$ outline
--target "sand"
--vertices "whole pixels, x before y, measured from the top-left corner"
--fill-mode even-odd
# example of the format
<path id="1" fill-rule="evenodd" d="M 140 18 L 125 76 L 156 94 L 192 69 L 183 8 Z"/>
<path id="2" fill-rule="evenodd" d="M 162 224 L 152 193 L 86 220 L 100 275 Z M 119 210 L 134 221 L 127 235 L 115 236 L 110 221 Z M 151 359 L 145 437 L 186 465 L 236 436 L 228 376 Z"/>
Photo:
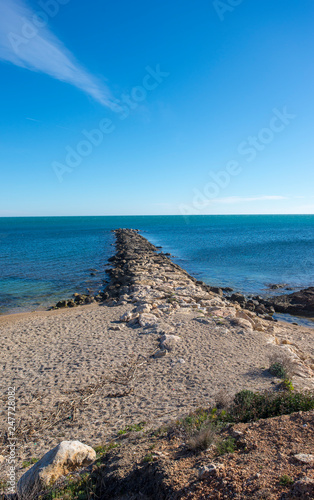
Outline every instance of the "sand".
<path id="1" fill-rule="evenodd" d="M 272 387 L 274 380 L 265 369 L 269 366 L 269 354 L 279 348 L 275 343 L 269 343 L 271 336 L 263 332 L 249 331 L 238 333 L 239 328 L 227 328 L 214 319 L 202 319 L 198 311 L 176 312 L 168 319 L 168 323 L 181 338 L 172 352 L 159 359 L 149 357 L 159 346 L 159 333 L 150 332 L 138 326 L 125 325 L 119 322 L 120 315 L 130 309 L 129 305 L 114 306 L 92 305 L 66 310 L 0 317 L 1 373 L 1 433 L 2 439 L 7 426 L 5 401 L 8 387 L 16 386 L 16 415 L 19 425 L 24 431 L 17 446 L 17 478 L 25 471 L 21 463 L 31 458 L 38 458 L 62 440 L 77 439 L 94 447 L 115 437 L 117 432 L 132 424 L 144 422 L 146 428 L 155 427 L 187 413 L 194 408 L 211 405 L 220 391 L 233 394 L 242 389 L 261 390 Z M 293 326 L 276 323 L 277 337 L 288 338 L 306 351 L 313 349 L 313 330 Z M 8 465 L 4 462 L 1 466 L 1 477 L 6 477 Z M 299 377 L 299 384 L 308 386 L 311 379 Z M 3 439 L 0 454 L 6 457 L 5 443 Z M 122 330 L 111 330 L 119 325 Z M 94 387 L 100 381 L 100 388 Z"/>

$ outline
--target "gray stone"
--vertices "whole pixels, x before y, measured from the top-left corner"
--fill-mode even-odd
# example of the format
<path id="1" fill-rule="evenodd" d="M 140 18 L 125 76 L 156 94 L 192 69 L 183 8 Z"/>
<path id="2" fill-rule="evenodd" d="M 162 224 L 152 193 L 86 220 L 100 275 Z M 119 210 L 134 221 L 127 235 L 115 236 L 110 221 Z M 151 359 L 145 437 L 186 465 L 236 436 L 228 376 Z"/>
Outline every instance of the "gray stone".
<path id="1" fill-rule="evenodd" d="M 157 359 L 160 358 L 161 358 L 167 355 L 167 351 L 163 349 L 159 349 L 154 355 L 153 357 Z"/>

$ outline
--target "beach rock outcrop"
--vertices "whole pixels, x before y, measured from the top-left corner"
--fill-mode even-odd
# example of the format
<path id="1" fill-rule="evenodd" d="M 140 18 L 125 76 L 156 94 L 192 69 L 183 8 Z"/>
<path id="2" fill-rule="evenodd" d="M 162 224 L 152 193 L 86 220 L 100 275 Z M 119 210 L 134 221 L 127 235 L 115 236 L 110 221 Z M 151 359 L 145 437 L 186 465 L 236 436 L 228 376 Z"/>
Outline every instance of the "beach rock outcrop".
<path id="1" fill-rule="evenodd" d="M 280 295 L 267 300 L 271 303 L 276 311 L 281 313 L 285 313 L 308 316 L 314 315 L 314 287 L 310 287 L 291 294 Z"/>
<path id="2" fill-rule="evenodd" d="M 35 498 L 35 495 L 46 487 L 52 484 L 62 476 L 74 470 L 88 466 L 96 459 L 96 452 L 90 447 L 78 441 L 64 441 L 44 455 L 37 463 L 22 476 L 18 482 L 17 487 L 18 494 L 22 498 Z"/>

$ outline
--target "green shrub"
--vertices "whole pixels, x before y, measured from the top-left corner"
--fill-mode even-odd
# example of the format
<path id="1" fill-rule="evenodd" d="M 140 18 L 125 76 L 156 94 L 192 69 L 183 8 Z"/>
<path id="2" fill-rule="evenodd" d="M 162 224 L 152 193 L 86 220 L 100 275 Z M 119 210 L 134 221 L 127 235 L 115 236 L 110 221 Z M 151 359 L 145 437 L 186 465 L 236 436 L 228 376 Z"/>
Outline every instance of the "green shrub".
<path id="1" fill-rule="evenodd" d="M 269 359 L 270 364 L 269 371 L 272 375 L 278 378 L 285 379 L 291 379 L 295 373 L 295 369 L 296 367 L 293 359 L 286 354 L 288 353 L 282 352 L 275 352 Z"/>
<path id="2" fill-rule="evenodd" d="M 234 452 L 236 449 L 236 443 L 234 438 L 230 437 L 229 437 L 218 443 L 217 444 L 217 448 L 219 455 L 222 455 L 228 453 L 234 453 Z"/>
<path id="3" fill-rule="evenodd" d="M 300 411 L 308 411 L 314 408 L 314 394 L 307 392 L 303 392 L 281 391 L 277 393 L 270 392 L 258 393 L 254 393 L 250 391 L 242 391 L 236 395 L 233 404 L 230 410 L 230 417 L 239 422 L 248 422 L 262 418 L 266 418 L 289 414 Z"/>
<path id="4" fill-rule="evenodd" d="M 282 383 L 283 388 L 288 391 L 290 392 L 294 391 L 294 387 L 290 379 L 286 378 L 285 378 Z"/>
<path id="5" fill-rule="evenodd" d="M 271 374 L 272 375 L 278 378 L 284 379 L 288 376 L 287 375 L 285 368 L 282 363 L 278 362 L 275 362 L 270 366 L 269 371 Z"/>
<path id="6" fill-rule="evenodd" d="M 255 393 L 249 390 L 242 390 L 242 391 L 236 394 L 234 398 L 234 405 L 237 406 L 250 407 L 254 401 L 256 396 Z"/>

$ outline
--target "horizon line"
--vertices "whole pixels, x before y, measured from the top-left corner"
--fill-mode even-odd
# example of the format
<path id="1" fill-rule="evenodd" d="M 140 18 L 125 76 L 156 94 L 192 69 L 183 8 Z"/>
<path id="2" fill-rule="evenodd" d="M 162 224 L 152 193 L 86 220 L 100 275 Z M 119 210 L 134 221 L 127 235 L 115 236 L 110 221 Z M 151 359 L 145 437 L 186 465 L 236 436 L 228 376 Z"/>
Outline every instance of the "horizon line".
<path id="1" fill-rule="evenodd" d="M 259 214 L 252 213 L 248 214 L 244 213 L 236 214 L 141 214 L 131 215 L 127 214 L 121 215 L 114 214 L 108 215 L 0 215 L 0 219 L 5 218 L 48 218 L 79 217 L 205 217 L 214 217 L 219 216 L 223 217 L 238 216 L 294 216 L 292 215 L 301 216 L 309 216 L 314 215 L 314 213 L 289 213 L 285 214 L 279 213 L 257 213 Z"/>

